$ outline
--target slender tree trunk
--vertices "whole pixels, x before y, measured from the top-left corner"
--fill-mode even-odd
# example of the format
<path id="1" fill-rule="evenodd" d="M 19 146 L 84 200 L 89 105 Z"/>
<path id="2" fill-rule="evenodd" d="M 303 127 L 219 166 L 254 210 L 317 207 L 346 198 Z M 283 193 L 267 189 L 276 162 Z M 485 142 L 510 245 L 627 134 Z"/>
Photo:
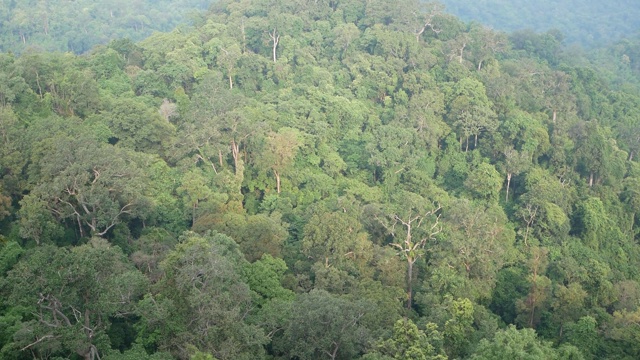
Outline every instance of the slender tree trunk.
<path id="1" fill-rule="evenodd" d="M 273 28 L 273 33 L 269 33 L 270 36 L 272 40 L 272 50 L 273 60 L 274 64 L 277 60 L 277 57 L 276 52 L 280 37 L 279 33 L 278 35 L 277 33 L 277 29 Z"/>
<path id="2" fill-rule="evenodd" d="M 335 346 L 332 353 L 330 354 L 330 358 L 333 360 L 335 360 L 337 356 L 338 348 L 339 350 L 339 345 L 334 343 Z"/>
<path id="3" fill-rule="evenodd" d="M 39 74 L 37 70 L 36 73 L 36 84 L 37 82 L 39 96 L 42 101 L 43 98 L 43 93 L 42 88 L 40 83 Z"/>
<path id="4" fill-rule="evenodd" d="M 507 181 L 506 196 L 505 201 L 508 202 L 509 195 L 510 183 L 512 177 L 512 173 L 508 173 L 507 176 Z"/>
<path id="5" fill-rule="evenodd" d="M 474 134 L 474 149 L 478 148 L 477 147 L 478 138 L 478 134 Z"/>
<path id="6" fill-rule="evenodd" d="M 90 325 L 90 312 L 89 310 L 85 310 L 84 317 L 84 322 L 85 334 L 88 339 L 91 339 L 93 336 L 92 331 Z M 92 343 L 89 349 L 83 356 L 86 360 L 93 360 L 97 354 L 94 353 L 94 351 L 93 344 Z"/>
<path id="7" fill-rule="evenodd" d="M 592 187 L 594 182 L 594 172 L 592 171 L 590 172 L 589 181 L 589 187 Z"/>
<path id="8" fill-rule="evenodd" d="M 276 176 L 277 193 L 279 194 L 281 191 L 281 182 L 280 175 L 278 171 L 274 170 L 275 178 Z"/>
<path id="9" fill-rule="evenodd" d="M 245 53 L 246 51 L 246 33 L 245 31 L 244 16 L 241 21 L 241 30 L 243 42 L 242 47 L 242 52 Z"/>
<path id="10" fill-rule="evenodd" d="M 407 308 L 409 311 L 412 307 L 412 279 L 413 265 L 415 261 L 416 260 L 408 259 L 407 280 Z"/>
<path id="11" fill-rule="evenodd" d="M 79 215 L 76 216 L 79 229 L 80 236 L 81 238 L 84 237 L 84 233 L 82 227 L 82 223 Z"/>
<path id="12" fill-rule="evenodd" d="M 239 143 L 236 143 L 234 138 L 232 141 L 232 154 L 234 161 L 234 168 L 237 176 L 238 169 L 239 151 Z"/>
<path id="13" fill-rule="evenodd" d="M 530 298 L 531 312 L 530 314 L 529 325 L 532 329 L 533 327 L 535 311 L 536 297 L 537 281 L 536 283 L 537 277 L 537 270 L 538 269 L 534 268 L 533 275 L 533 286 L 531 290 L 532 294 Z"/>

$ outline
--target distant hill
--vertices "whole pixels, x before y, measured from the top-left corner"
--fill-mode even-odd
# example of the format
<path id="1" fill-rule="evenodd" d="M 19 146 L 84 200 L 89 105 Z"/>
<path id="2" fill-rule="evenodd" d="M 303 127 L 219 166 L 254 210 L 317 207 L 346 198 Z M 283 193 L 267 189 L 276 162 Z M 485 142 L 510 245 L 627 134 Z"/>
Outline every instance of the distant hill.
<path id="1" fill-rule="evenodd" d="M 113 39 L 126 37 L 135 40 L 141 40 L 155 31 L 168 31 L 185 22 L 187 16 L 194 11 L 207 9 L 211 1 L 207 0 L 108 0 L 102 1 L 80 0 L 73 1 L 51 0 L 0 0 L 0 51 L 19 53 L 30 47 L 37 48 L 48 51 L 69 51 L 82 54 L 97 44 L 103 44 Z"/>
<path id="2" fill-rule="evenodd" d="M 640 30 L 640 8 L 637 1 L 631 0 L 594 1 L 586 0 L 541 0 L 537 1 L 527 0 L 442 0 L 448 11 L 452 13 L 466 21 L 476 20 L 500 30 L 513 31 L 524 29 L 531 29 L 542 32 L 552 29 L 558 29 L 563 33 L 567 44 L 578 43 L 586 47 L 597 46 L 635 34 Z"/>

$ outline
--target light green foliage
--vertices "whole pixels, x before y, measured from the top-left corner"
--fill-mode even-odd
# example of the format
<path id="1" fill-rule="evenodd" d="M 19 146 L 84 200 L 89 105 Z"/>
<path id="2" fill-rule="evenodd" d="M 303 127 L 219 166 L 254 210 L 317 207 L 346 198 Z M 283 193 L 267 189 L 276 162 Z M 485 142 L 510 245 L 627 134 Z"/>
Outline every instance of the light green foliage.
<path id="1" fill-rule="evenodd" d="M 482 163 L 470 172 L 464 184 L 467 189 L 472 193 L 473 197 L 490 202 L 497 202 L 499 193 L 502 186 L 502 178 L 493 165 Z"/>
<path id="2" fill-rule="evenodd" d="M 516 301 L 516 308 L 520 313 L 516 321 L 523 326 L 534 328 L 539 322 L 542 311 L 548 306 L 548 301 L 550 297 L 551 287 L 551 280 L 543 274 L 547 271 L 549 250 L 547 248 L 539 247 L 532 247 L 529 252 L 529 257 L 526 263 L 528 274 L 529 290 L 526 297 Z"/>
<path id="3" fill-rule="evenodd" d="M 201 170 L 196 168 L 189 171 L 183 177 L 181 186 L 176 189 L 178 193 L 184 196 L 184 202 L 190 207 L 192 224 L 195 224 L 199 216 L 199 202 L 208 200 L 208 199 L 213 196 L 213 190 L 209 187 L 209 183 Z"/>
<path id="4" fill-rule="evenodd" d="M 277 359 L 414 359 L 453 358 L 638 359 L 637 315 L 640 296 L 640 248 L 638 244 L 640 76 L 638 41 L 633 38 L 587 54 L 563 46 L 560 32 L 503 34 L 450 16 L 441 4 L 407 0 L 274 1 L 223 0 L 208 4 L 201 0 L 149 1 L 0 1 L 0 49 L 17 49 L 0 57 L 0 358 L 10 360 L 80 358 Z M 133 42 L 151 30 L 166 27 L 195 5 L 209 10 L 191 15 L 189 24 Z M 114 40 L 83 55 L 43 52 L 48 49 L 85 50 L 116 35 L 134 38 Z M 516 330 L 509 325 L 535 329 L 549 343 L 539 341 L 531 330 Z"/>
<path id="5" fill-rule="evenodd" d="M 581 235 L 584 240 L 586 245 L 596 249 L 602 246 L 607 246 L 609 242 L 618 238 L 622 237 L 620 230 L 606 212 L 602 201 L 598 198 L 591 197 L 578 204 L 576 214 L 576 229 Z"/>
<path id="6" fill-rule="evenodd" d="M 582 359 L 579 353 L 568 357 L 559 355 L 557 351 L 552 348 L 550 343 L 542 341 L 538 339 L 534 330 L 530 329 L 517 330 L 514 326 L 509 326 L 507 329 L 497 332 L 494 339 L 490 341 L 486 339 L 482 340 L 471 359 L 476 360 L 515 360 L 533 360 L 572 359 Z"/>
<path id="7" fill-rule="evenodd" d="M 584 355 L 586 359 L 592 359 L 597 358 L 599 352 L 602 345 L 602 340 L 597 333 L 597 322 L 592 316 L 584 316 L 575 322 L 567 325 L 566 334 L 567 342 L 579 348 Z"/>
<path id="8" fill-rule="evenodd" d="M 409 319 L 405 318 L 396 322 L 393 328 L 393 333 L 391 338 L 378 343 L 375 353 L 385 355 L 392 359 L 405 360 L 442 360 L 447 359 L 441 348 L 443 339 L 442 335 L 437 329 L 437 325 L 431 323 L 427 324 L 426 332 L 420 329 Z M 364 359 L 376 359 L 371 356 Z"/>
<path id="9" fill-rule="evenodd" d="M 282 128 L 276 132 L 272 132 L 268 133 L 265 139 L 264 149 L 262 149 L 258 162 L 263 169 L 269 169 L 275 177 L 276 183 L 276 189 L 277 193 L 281 193 L 281 176 L 290 166 L 301 144 L 301 135 L 298 130 L 291 128 Z"/>
<path id="10" fill-rule="evenodd" d="M 480 82 L 471 78 L 463 78 L 448 89 L 446 96 L 446 101 L 449 112 L 448 118 L 451 125 L 455 127 L 461 146 L 466 150 L 470 149 L 469 138 L 473 136 L 474 140 L 473 147 L 477 146 L 479 136 L 482 132 L 495 130 L 498 124 L 495 118 L 495 114 L 491 108 L 491 103 L 486 94 L 484 85 Z"/>
<path id="11" fill-rule="evenodd" d="M 243 272 L 243 276 L 252 291 L 256 294 L 254 302 L 258 305 L 262 305 L 266 302 L 274 299 L 283 300 L 292 300 L 294 296 L 293 292 L 282 287 L 281 281 L 284 274 L 287 269 L 285 262 L 281 259 L 275 258 L 268 254 L 264 254 L 262 258 L 250 264 L 245 264 Z"/>
<path id="12" fill-rule="evenodd" d="M 358 220 L 348 214 L 343 213 L 333 212 L 314 215 L 305 226 L 304 231 L 304 237 L 302 243 L 302 250 L 304 254 L 317 262 L 323 263 L 325 267 L 334 266 L 343 267 L 351 261 L 357 261 L 363 258 L 367 258 L 367 253 L 371 245 L 365 234 L 362 231 L 361 226 Z"/>
<path id="13" fill-rule="evenodd" d="M 497 273 L 504 265 L 514 260 L 516 254 L 514 249 L 515 233 L 507 226 L 507 219 L 502 209 L 495 205 L 487 206 L 474 203 L 466 199 L 460 199 L 450 203 L 449 210 L 445 212 L 443 220 L 447 230 L 446 240 L 438 242 L 433 248 L 432 264 L 442 267 L 447 266 L 456 271 L 466 282 L 465 296 L 474 299 L 491 297 L 490 293 L 494 287 Z M 457 296 L 463 294 L 451 294 Z"/>
<path id="14" fill-rule="evenodd" d="M 567 286 L 561 285 L 557 285 L 554 290 L 554 298 L 552 302 L 552 306 L 559 321 L 563 324 L 568 321 L 575 321 L 581 314 L 588 294 L 579 283 L 572 283 Z"/>
<path id="15" fill-rule="evenodd" d="M 471 334 L 473 332 L 474 310 L 472 302 L 468 299 L 458 299 L 450 302 L 448 310 L 450 315 L 450 319 L 446 321 L 444 328 L 444 344 L 447 354 L 451 358 L 456 358 L 468 353 L 468 348 L 470 344 Z"/>

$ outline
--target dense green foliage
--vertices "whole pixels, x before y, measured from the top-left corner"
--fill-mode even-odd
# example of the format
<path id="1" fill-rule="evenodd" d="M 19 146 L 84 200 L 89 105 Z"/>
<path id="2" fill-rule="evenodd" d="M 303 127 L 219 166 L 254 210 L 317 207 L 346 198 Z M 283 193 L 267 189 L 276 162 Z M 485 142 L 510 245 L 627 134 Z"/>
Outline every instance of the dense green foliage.
<path id="1" fill-rule="evenodd" d="M 566 51 L 553 33 L 529 34 L 527 43 L 444 14 L 440 5 L 407 0 L 280 1 L 222 0 L 197 19 L 194 27 L 154 34 L 139 43 L 118 39 L 78 57 L 69 53 L 28 51 L 20 55 L 0 54 L 0 359 L 369 359 L 637 359 L 640 355 L 640 218 L 640 95 L 637 84 L 623 84 L 618 71 L 589 65 L 594 61 Z"/>
<path id="2" fill-rule="evenodd" d="M 474 20 L 504 31 L 518 31 L 527 29 L 539 32 L 543 32 L 554 29 L 561 31 L 566 37 L 567 41 L 572 44 L 577 43 L 589 47 L 608 44 L 612 41 L 635 35 L 640 31 L 640 10 L 633 0 L 596 1 L 592 0 L 565 0 L 561 1 L 545 0 L 532 1 L 524 0 L 442 0 L 449 11 L 464 20 L 469 21 Z"/>
<path id="3" fill-rule="evenodd" d="M 135 40 L 142 40 L 155 31 L 168 31 L 185 21 L 186 17 L 192 12 L 206 9 L 210 2 L 206 0 L 116 0 L 99 1 L 81 0 L 68 1 L 56 0 L 0 0 L 0 51 L 7 52 L 22 53 L 25 49 L 34 48 L 50 51 L 69 51 L 77 53 L 84 53 L 99 44 L 104 44 L 113 39 L 126 37 Z"/>

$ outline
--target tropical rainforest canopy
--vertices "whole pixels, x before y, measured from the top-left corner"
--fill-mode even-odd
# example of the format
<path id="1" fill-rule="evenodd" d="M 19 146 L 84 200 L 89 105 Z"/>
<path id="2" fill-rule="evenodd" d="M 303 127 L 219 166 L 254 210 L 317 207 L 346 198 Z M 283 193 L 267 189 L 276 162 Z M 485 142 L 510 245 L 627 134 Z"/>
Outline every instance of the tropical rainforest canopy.
<path id="1" fill-rule="evenodd" d="M 32 2 L 50 16 L 50 32 L 24 33 L 24 43 L 45 35 L 45 42 L 0 56 L 0 359 L 211 359 L 361 359 L 365 360 L 414 359 L 640 359 L 640 154 L 640 38 L 631 38 L 587 53 L 565 47 L 558 31 L 504 34 L 448 15 L 440 4 L 379 0 L 219 0 L 205 13 L 192 16 L 193 24 L 137 41 L 118 38 L 80 55 L 38 49 L 82 50 L 99 41 L 90 37 L 79 47 L 68 42 L 79 28 L 54 29 L 55 1 Z M 107 22 L 123 23 L 129 2 L 100 2 L 113 12 L 113 21 L 96 15 L 80 24 L 98 27 Z M 98 5 L 63 2 L 75 11 L 104 14 Z M 1 26 L 3 39 L 20 36 L 20 27 Z M 164 20 L 151 17 L 145 28 L 173 23 L 171 11 Z M 2 10 L 17 12 L 24 3 L 5 1 Z M 156 5 L 174 9 L 183 2 L 160 1 Z M 85 30 L 88 34 L 112 37 L 101 30 Z M 131 32 L 112 28 L 113 37 Z"/>
<path id="2" fill-rule="evenodd" d="M 517 31 L 525 29 L 530 29 L 540 32 L 554 29 L 562 33 L 568 44 L 580 44 L 585 47 L 602 46 L 621 39 L 639 35 L 640 25 L 640 9 L 634 0 L 611 0 L 607 1 L 581 0 L 545 0 L 541 1 L 519 0 L 442 0 L 449 11 L 467 21 L 475 20 L 504 31 Z"/>

